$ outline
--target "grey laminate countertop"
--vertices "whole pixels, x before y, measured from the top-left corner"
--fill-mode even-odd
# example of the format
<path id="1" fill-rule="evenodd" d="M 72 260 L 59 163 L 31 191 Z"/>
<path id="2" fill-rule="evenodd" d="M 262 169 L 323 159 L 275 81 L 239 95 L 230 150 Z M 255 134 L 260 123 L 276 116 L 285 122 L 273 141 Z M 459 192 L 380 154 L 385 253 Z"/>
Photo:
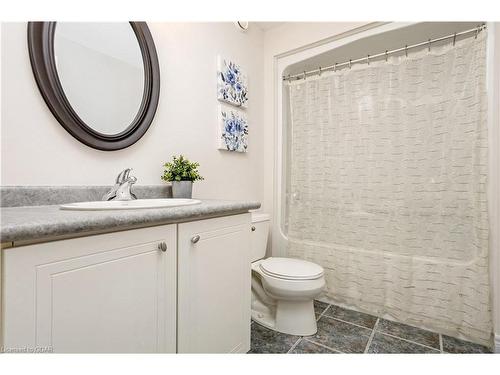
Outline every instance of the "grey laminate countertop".
<path id="1" fill-rule="evenodd" d="M 118 210 L 106 211 L 79 211 L 61 210 L 58 205 L 27 206 L 15 207 L 1 207 L 0 239 L 2 243 L 25 241 L 40 241 L 57 238 L 77 237 L 102 232 L 109 232 L 178 222 L 198 220 L 207 218 L 244 213 L 260 207 L 260 203 L 248 201 L 202 200 L 201 204 L 188 206 L 151 209 Z"/>

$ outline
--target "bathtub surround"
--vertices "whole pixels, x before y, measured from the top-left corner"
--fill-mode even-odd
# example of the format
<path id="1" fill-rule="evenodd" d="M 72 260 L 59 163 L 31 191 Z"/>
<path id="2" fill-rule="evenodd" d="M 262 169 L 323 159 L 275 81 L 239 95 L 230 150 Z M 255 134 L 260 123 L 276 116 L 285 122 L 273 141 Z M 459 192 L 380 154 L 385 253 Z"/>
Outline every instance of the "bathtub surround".
<path id="1" fill-rule="evenodd" d="M 487 104 L 485 79 L 486 31 L 476 38 L 472 37 L 456 43 L 417 52 L 383 61 L 290 83 L 290 180 L 287 188 L 289 255 L 317 262 L 326 269 L 328 298 L 379 314 L 387 313 L 397 320 L 490 345 L 492 328 L 488 273 L 488 219 L 486 191 L 488 170 Z"/>

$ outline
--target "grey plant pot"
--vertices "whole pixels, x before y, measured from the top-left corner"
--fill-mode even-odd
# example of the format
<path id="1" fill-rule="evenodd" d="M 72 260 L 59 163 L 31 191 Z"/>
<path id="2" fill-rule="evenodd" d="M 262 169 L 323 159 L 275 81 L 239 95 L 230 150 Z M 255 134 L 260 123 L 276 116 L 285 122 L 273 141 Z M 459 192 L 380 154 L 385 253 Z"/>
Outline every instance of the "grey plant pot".
<path id="1" fill-rule="evenodd" d="M 191 181 L 172 181 L 172 194 L 173 198 L 180 198 L 191 199 L 192 197 L 192 190 L 193 182 Z"/>

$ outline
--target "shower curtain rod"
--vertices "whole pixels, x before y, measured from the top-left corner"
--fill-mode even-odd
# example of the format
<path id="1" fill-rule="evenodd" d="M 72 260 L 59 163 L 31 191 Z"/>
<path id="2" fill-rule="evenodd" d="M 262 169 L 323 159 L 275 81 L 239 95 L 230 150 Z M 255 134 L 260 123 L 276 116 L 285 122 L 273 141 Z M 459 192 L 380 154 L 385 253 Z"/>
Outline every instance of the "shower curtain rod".
<path id="1" fill-rule="evenodd" d="M 427 41 L 411 45 L 410 46 L 406 45 L 400 48 L 392 50 L 387 50 L 384 52 L 373 55 L 368 55 L 364 57 L 339 63 L 325 67 L 302 72 L 298 74 L 283 76 L 283 81 L 287 81 L 305 79 L 309 76 L 314 75 L 321 75 L 322 72 L 333 70 L 335 71 L 342 67 L 347 67 L 351 68 L 352 64 L 363 62 L 370 64 L 370 59 L 374 59 L 385 56 L 386 60 L 389 55 L 405 51 L 406 57 L 408 56 L 408 50 L 426 45 L 428 45 L 429 52 L 431 48 L 431 44 L 437 42 L 453 38 L 453 45 L 455 45 L 456 37 L 472 33 L 475 33 L 475 39 L 481 30 L 485 30 L 487 25 L 483 24 L 475 28 L 456 33 L 433 39 L 428 39 Z"/>

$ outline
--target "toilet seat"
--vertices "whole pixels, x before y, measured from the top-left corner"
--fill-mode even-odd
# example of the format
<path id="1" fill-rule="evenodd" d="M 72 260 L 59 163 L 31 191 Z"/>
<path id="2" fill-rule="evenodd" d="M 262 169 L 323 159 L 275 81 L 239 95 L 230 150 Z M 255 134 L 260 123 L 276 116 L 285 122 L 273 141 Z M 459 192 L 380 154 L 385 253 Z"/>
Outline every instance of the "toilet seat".
<path id="1" fill-rule="evenodd" d="M 315 280 L 321 278 L 325 272 L 322 267 L 314 263 L 299 259 L 272 257 L 264 260 L 259 263 L 259 267 L 263 274 L 279 279 L 290 280 Z"/>

